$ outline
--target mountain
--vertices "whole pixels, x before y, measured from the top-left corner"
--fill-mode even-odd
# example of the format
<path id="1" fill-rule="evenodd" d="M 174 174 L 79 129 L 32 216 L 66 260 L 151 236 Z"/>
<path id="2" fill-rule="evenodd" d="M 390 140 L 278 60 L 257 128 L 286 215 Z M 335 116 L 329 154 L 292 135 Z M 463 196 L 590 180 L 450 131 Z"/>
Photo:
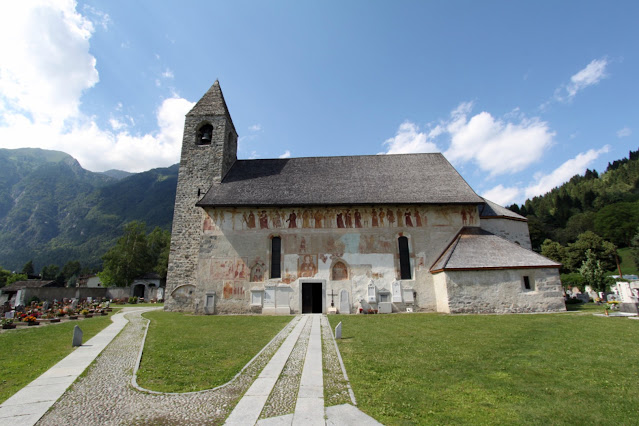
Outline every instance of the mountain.
<path id="1" fill-rule="evenodd" d="M 107 176 L 112 177 L 119 180 L 132 175 L 133 173 L 115 169 L 111 169 L 101 173 Z"/>
<path id="2" fill-rule="evenodd" d="M 600 174 L 595 170 L 587 170 L 584 175 L 575 175 L 569 181 L 545 194 L 527 200 L 520 206 L 513 204 L 508 209 L 527 217 L 529 225 L 533 248 L 539 251 L 544 239 L 550 239 L 564 245 L 575 241 L 580 233 L 591 231 L 621 247 L 627 247 L 638 230 L 639 224 L 639 150 L 629 152 L 628 157 L 609 163 L 606 171 Z"/>
<path id="3" fill-rule="evenodd" d="M 98 267 L 101 263 L 101 257 L 114 243 L 120 235 L 124 224 L 132 220 L 145 221 L 150 231 L 155 225 L 170 231 L 177 180 L 178 165 L 132 174 L 120 171 L 113 173 L 96 173 L 83 169 L 75 159 L 66 153 L 39 149 L 24 148 L 14 150 L 0 149 L 0 266 L 12 270 L 19 270 L 28 260 L 33 259 L 37 270 L 48 264 L 64 265 L 69 260 L 79 260 L 83 266 Z"/>

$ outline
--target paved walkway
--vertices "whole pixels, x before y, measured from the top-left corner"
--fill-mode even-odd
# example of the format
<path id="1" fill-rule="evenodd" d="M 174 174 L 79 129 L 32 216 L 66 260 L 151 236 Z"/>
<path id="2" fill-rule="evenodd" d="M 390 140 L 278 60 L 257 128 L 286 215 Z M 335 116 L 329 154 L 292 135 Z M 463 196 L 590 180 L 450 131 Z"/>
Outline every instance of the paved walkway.
<path id="1" fill-rule="evenodd" d="M 89 340 L 43 374 L 0 405 L 0 425 L 34 425 L 63 394 L 67 389 L 78 377 L 118 334 L 128 322 L 124 317 L 125 312 L 144 312 L 159 308 L 125 308 L 124 311 L 111 316 L 113 323 Z"/>
<path id="2" fill-rule="evenodd" d="M 141 317 L 142 310 L 113 315 L 114 323 L 0 406 L 0 425 L 50 425 L 71 424 L 75 425 L 166 424 L 216 424 L 245 425 L 380 424 L 349 403 L 354 401 L 326 317 L 319 315 L 296 316 L 232 381 L 217 388 L 198 392 L 176 394 L 145 391 L 135 385 L 132 375 L 139 361 L 148 321 Z M 82 377 L 76 379 L 94 359 L 95 361 Z M 77 352 L 76 358 L 67 360 Z"/>

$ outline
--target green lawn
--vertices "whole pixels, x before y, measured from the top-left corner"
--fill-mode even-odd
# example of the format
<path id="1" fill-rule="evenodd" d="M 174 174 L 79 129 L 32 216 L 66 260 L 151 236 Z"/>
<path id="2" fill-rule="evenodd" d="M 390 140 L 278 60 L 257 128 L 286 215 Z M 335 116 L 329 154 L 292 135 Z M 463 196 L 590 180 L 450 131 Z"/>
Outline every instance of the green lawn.
<path id="1" fill-rule="evenodd" d="M 227 382 L 245 366 L 293 317 L 287 316 L 194 316 L 182 313 L 166 312 L 151 312 L 143 315 L 151 320 L 137 381 L 140 386 L 151 390 L 169 392 L 186 392 L 213 388 Z"/>
<path id="2" fill-rule="evenodd" d="M 533 315 L 459 315 L 425 314 L 328 316 L 332 326 L 343 321 L 343 338 L 338 344 L 360 408 L 385 424 L 639 424 L 639 321 L 622 318 L 606 318 L 569 313 Z M 586 304 L 586 310 L 595 308 Z"/>
<path id="3" fill-rule="evenodd" d="M 7 331 L 0 334 L 0 404 L 8 398 L 65 357 L 75 349 L 71 346 L 74 325 L 79 325 L 83 332 L 83 341 L 85 342 L 107 326 L 111 324 L 110 316 L 118 311 L 116 307 L 111 315 L 82 320 L 44 326 L 26 327 Z"/>
<path id="4" fill-rule="evenodd" d="M 132 304 L 128 303 L 124 304 L 115 304 L 113 303 L 109 305 L 113 308 L 117 307 L 118 308 L 144 307 L 162 307 L 165 305 L 162 303 L 140 303 Z"/>

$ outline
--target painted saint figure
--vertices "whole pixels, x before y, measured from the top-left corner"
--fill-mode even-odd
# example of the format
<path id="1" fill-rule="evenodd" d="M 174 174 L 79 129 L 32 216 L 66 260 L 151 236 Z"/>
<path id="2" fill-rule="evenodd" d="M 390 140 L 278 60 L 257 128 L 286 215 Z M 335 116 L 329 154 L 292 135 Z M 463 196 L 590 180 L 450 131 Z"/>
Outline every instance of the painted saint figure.
<path id="1" fill-rule="evenodd" d="M 264 210 L 260 213 L 259 217 L 260 229 L 267 229 L 269 228 L 268 223 L 268 217 L 265 210 Z"/>
<path id="2" fill-rule="evenodd" d="M 372 227 L 378 227 L 378 220 L 377 213 L 376 209 L 373 208 L 371 213 Z"/>
<path id="3" fill-rule="evenodd" d="M 310 222 L 311 212 L 308 210 L 304 210 L 302 214 L 302 222 L 303 220 L 302 227 L 305 228 L 310 228 Z"/>
<path id="4" fill-rule="evenodd" d="M 316 228 L 322 228 L 322 223 L 323 215 L 320 210 L 318 210 L 314 213 L 315 227 Z"/>
<path id="5" fill-rule="evenodd" d="M 342 213 L 337 213 L 337 227 L 340 228 L 344 228 L 344 222 L 342 217 Z"/>
<path id="6" fill-rule="evenodd" d="M 413 227 L 411 216 L 411 215 L 410 211 L 406 211 L 404 215 L 405 217 L 405 223 L 407 227 Z"/>
<path id="7" fill-rule="evenodd" d="M 393 225 L 395 221 L 393 210 L 389 209 L 387 211 L 387 218 L 389 225 L 389 227 L 393 226 Z"/>
<path id="8" fill-rule="evenodd" d="M 352 222 L 350 210 L 347 209 L 345 213 L 345 226 L 348 228 L 352 228 Z"/>
<path id="9" fill-rule="evenodd" d="M 293 210 L 290 214 L 288 219 L 287 220 L 288 224 L 289 222 L 288 228 L 297 228 L 296 219 L 297 216 L 295 212 Z"/>
<path id="10" fill-rule="evenodd" d="M 415 210 L 414 212 L 416 224 L 417 227 L 421 227 L 422 225 L 422 220 L 418 210 Z"/>
<path id="11" fill-rule="evenodd" d="M 362 228 L 361 217 L 361 213 L 356 209 L 354 213 L 355 227 L 358 228 Z"/>
<path id="12" fill-rule="evenodd" d="M 299 277 L 312 277 L 317 273 L 317 268 L 314 263 L 311 255 L 304 255 L 303 262 L 300 266 Z"/>

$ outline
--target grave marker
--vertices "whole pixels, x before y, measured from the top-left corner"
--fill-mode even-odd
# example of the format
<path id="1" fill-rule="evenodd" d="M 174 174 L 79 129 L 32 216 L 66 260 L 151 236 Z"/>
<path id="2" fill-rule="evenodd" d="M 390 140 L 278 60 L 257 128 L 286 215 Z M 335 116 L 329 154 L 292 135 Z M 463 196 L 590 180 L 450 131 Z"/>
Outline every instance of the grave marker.
<path id="1" fill-rule="evenodd" d="M 81 346 L 82 346 L 83 334 L 83 333 L 79 326 L 75 325 L 73 333 L 72 347 Z"/>
<path id="2" fill-rule="evenodd" d="M 342 322 L 339 322 L 335 329 L 335 338 L 337 339 L 341 339 L 342 331 Z"/>

